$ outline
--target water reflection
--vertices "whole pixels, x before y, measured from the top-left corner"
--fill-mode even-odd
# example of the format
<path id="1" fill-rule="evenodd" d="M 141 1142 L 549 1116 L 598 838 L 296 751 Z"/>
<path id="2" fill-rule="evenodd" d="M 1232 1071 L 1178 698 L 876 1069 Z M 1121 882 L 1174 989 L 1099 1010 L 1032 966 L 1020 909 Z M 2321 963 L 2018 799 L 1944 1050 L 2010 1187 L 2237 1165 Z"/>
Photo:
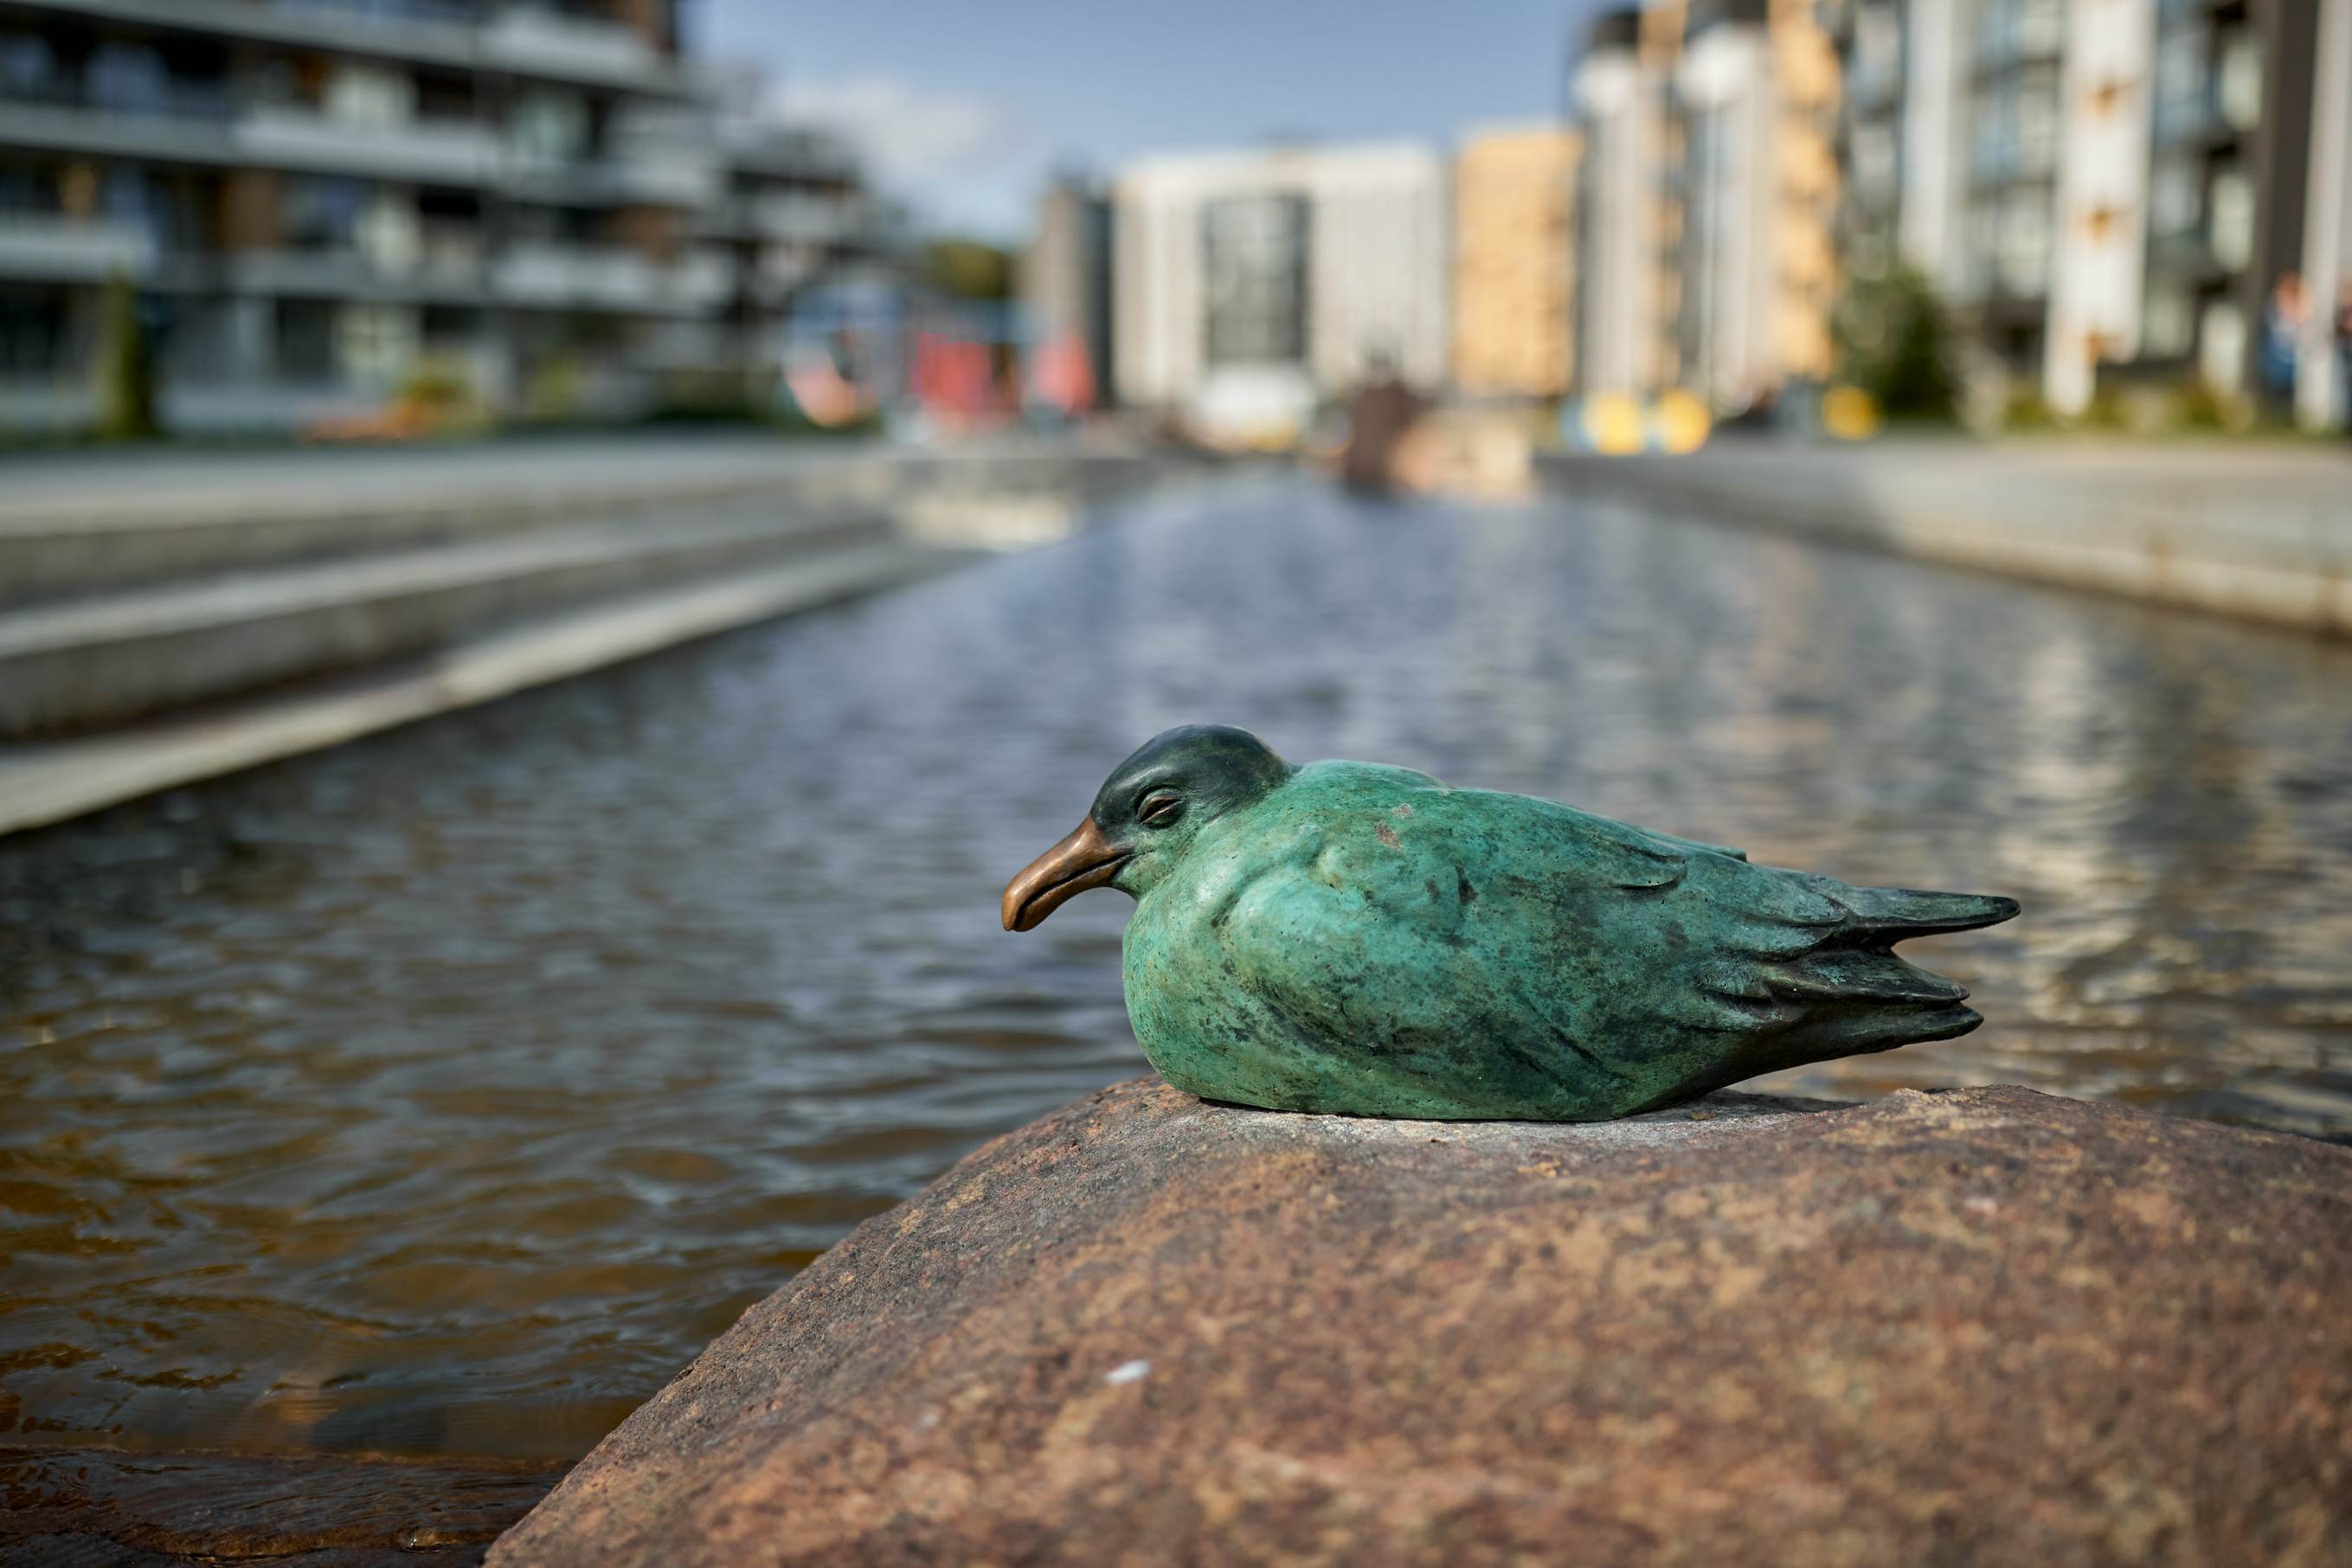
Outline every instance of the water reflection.
<path id="1" fill-rule="evenodd" d="M 1197 718 L 1247 723 L 1290 753 L 1403 761 L 1459 782 L 1538 793 L 1852 879 L 2010 891 L 2029 906 L 2016 924 L 1919 950 L 1974 990 L 1992 1024 L 1971 1038 L 1789 1074 L 1772 1086 L 1834 1095 L 1996 1079 L 2332 1135 L 2352 1135 L 2352 650 L 1599 506 L 1356 506 L 1314 489 L 1257 483 L 1157 502 L 1076 542 L 842 611 L 773 626 L 0 846 L 7 1138 L 0 1154 L 0 1422 L 18 1441 L 563 1457 L 580 1452 L 743 1307 L 983 1137 L 1141 1065 L 1124 1027 L 1116 963 L 1125 900 L 1097 894 L 1018 942 L 995 929 L 1001 879 L 1073 823 L 1109 763 L 1159 727 Z"/>

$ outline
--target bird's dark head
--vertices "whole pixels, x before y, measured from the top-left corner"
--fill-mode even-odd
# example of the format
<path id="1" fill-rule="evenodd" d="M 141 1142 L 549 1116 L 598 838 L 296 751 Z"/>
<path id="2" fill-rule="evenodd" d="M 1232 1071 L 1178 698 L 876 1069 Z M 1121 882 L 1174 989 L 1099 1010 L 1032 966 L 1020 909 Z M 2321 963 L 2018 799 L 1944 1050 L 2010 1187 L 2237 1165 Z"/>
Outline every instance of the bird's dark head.
<path id="1" fill-rule="evenodd" d="M 1030 931 L 1068 898 L 1094 887 L 1112 886 L 1139 897 L 1164 878 L 1209 822 L 1258 801 L 1286 780 L 1294 770 L 1254 734 L 1228 726 L 1190 725 L 1166 731 L 1143 745 L 1110 773 L 1080 826 L 1015 877 L 1004 889 L 1001 912 L 1006 930 Z"/>

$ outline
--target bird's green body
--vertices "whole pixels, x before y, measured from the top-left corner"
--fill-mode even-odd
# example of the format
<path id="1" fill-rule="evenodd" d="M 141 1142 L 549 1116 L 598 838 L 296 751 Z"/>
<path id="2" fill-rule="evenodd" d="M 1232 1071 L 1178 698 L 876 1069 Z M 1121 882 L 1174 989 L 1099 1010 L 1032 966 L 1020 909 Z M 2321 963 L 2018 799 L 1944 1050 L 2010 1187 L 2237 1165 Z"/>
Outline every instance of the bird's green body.
<path id="1" fill-rule="evenodd" d="M 1979 1022 L 1959 986 L 1912 966 L 1888 951 L 1898 939 L 2006 920 L 2017 908 L 2006 899 L 1850 887 L 1823 877 L 1749 865 L 1737 850 L 1663 836 L 1536 798 L 1454 788 L 1407 769 L 1335 761 L 1296 767 L 1233 752 L 1260 743 L 1236 731 L 1189 730 L 1160 737 L 1112 776 L 1082 834 L 1122 853 L 1109 882 L 1139 897 L 1124 942 L 1126 998 L 1137 1039 L 1170 1082 L 1205 1098 L 1292 1110 L 1405 1117 L 1595 1120 L 1639 1112 L 1779 1068 L 1963 1033 Z M 1119 818 L 1173 794 L 1183 801 L 1155 841 Z"/>

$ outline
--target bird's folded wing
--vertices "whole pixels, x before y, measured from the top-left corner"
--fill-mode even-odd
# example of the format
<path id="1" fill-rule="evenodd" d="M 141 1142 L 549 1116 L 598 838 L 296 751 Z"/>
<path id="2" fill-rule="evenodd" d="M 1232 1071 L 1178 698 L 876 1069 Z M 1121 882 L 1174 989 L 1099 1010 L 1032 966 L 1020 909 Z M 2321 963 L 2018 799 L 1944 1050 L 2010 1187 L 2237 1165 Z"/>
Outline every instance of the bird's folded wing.
<path id="1" fill-rule="evenodd" d="M 1636 830 L 1645 837 L 1670 846 L 1686 855 L 1694 853 L 1707 853 L 1743 862 L 1748 859 L 1747 852 L 1740 848 L 1679 837 L 1644 829 Z"/>
<path id="2" fill-rule="evenodd" d="M 1307 865 L 1290 865 L 1258 875 L 1218 922 L 1218 936 L 1234 982 L 1291 1036 L 1305 1041 L 1344 1042 L 1350 1054 L 1350 1073 L 1381 1076 L 1400 1088 L 1475 1093 L 1463 1083 L 1465 1058 L 1507 1067 L 1517 1084 L 1559 1082 L 1596 1069 L 1573 1018 L 1547 1007 L 1540 994 L 1520 983 L 1527 973 L 1494 962 L 1494 952 L 1461 940 L 1460 868 L 1431 868 L 1407 898 L 1333 882 Z"/>

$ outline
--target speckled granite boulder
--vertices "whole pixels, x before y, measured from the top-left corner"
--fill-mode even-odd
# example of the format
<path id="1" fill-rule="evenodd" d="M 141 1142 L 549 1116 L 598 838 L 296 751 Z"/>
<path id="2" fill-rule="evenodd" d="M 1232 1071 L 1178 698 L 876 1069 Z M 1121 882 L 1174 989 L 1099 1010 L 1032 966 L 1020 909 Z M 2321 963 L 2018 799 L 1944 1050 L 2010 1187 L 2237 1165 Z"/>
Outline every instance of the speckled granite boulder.
<path id="1" fill-rule="evenodd" d="M 1847 1109 L 1724 1094 L 1681 1111 L 1594 1126 L 1381 1122 L 1208 1107 L 1151 1079 L 1109 1089 L 980 1150 L 913 1202 L 868 1222 L 782 1293 L 757 1307 L 611 1436 L 491 1552 L 499 1568 L 784 1563 L 1788 1564 L 2319 1564 L 2352 1563 L 2352 1151 L 2003 1089 L 1902 1095 Z"/>

